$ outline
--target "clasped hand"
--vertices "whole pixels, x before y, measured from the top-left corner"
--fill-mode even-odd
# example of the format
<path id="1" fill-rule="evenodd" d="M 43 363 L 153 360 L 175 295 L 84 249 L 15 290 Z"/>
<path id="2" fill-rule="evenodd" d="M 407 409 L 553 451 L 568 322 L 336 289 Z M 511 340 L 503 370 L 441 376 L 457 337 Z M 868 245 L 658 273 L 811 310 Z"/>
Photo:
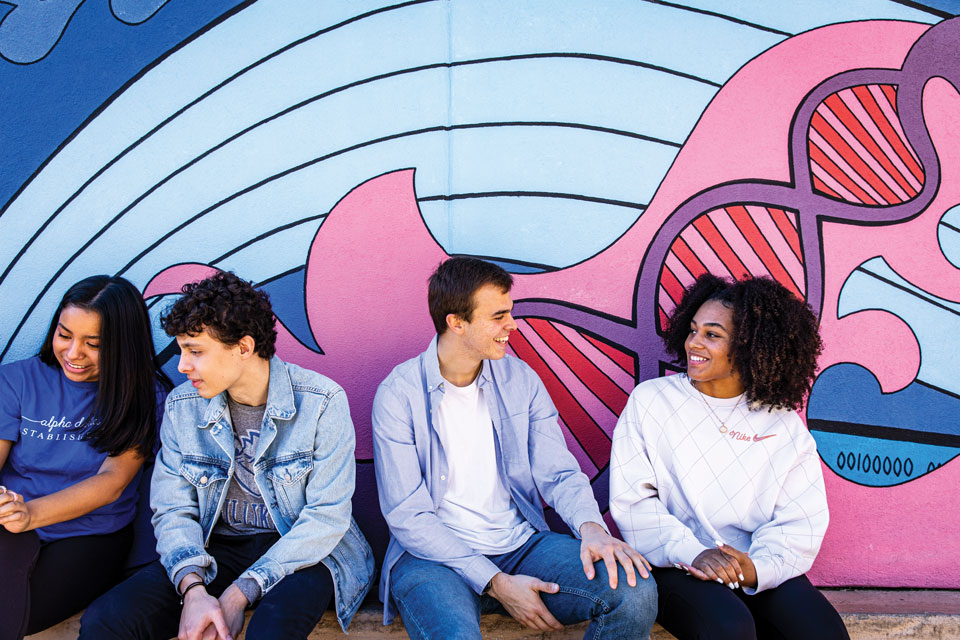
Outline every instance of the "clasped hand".
<path id="1" fill-rule="evenodd" d="M 720 544 L 717 548 L 707 549 L 700 553 L 694 560 L 692 565 L 678 565 L 696 578 L 707 581 L 715 580 L 733 589 L 741 587 L 755 588 L 757 584 L 756 569 L 748 553 L 742 552 L 726 544 Z"/>
<path id="2" fill-rule="evenodd" d="M 29 505 L 25 502 L 22 495 L 2 486 L 2 492 L 0 492 L 0 526 L 2 526 L 8 531 L 12 533 L 20 533 L 29 529 L 31 521 L 31 514 Z"/>
<path id="3" fill-rule="evenodd" d="M 244 619 L 244 611 L 248 603 L 245 596 L 236 585 L 230 585 L 218 599 L 208 594 L 204 587 L 195 588 L 188 592 L 184 598 L 184 606 L 181 615 L 178 640 L 233 640 L 241 631 Z"/>

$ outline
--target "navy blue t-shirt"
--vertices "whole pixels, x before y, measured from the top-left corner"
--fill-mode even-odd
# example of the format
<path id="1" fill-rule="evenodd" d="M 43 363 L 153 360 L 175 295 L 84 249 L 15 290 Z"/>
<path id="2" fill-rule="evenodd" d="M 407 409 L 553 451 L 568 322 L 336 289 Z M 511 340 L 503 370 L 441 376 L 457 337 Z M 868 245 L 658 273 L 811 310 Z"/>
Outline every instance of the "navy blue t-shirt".
<path id="1" fill-rule="evenodd" d="M 59 367 L 50 367 L 36 357 L 0 366 L 0 438 L 14 443 L 0 474 L 0 483 L 23 495 L 28 500 L 54 493 L 96 474 L 108 455 L 94 449 L 86 439 L 97 390 L 97 382 L 75 382 L 68 379 Z M 121 529 L 134 519 L 140 475 L 139 471 L 117 500 L 78 518 L 44 527 L 36 530 L 41 540 L 48 541 L 74 536 L 110 533 Z"/>

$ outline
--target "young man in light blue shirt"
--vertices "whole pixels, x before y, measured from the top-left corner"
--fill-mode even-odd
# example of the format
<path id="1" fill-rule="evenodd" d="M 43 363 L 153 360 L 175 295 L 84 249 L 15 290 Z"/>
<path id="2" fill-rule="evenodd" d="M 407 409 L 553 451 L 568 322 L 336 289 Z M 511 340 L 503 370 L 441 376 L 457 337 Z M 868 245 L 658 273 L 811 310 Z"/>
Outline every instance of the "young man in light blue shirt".
<path id="1" fill-rule="evenodd" d="M 429 280 L 428 303 L 437 334 L 424 353 L 396 367 L 378 389 L 373 408 L 374 453 L 381 509 L 392 533 L 379 585 L 387 625 L 399 611 L 411 638 L 480 638 L 479 617 L 484 612 L 504 611 L 530 628 L 546 631 L 590 619 L 587 638 L 647 638 L 656 615 L 656 589 L 646 561 L 636 551 L 607 532 L 588 481 L 566 447 L 554 405 L 539 378 L 524 362 L 505 354 L 510 334 L 518 328 L 512 317 L 511 276 L 495 264 L 471 258 L 453 258 L 441 264 Z M 543 501 L 552 506 L 579 539 L 550 531 L 543 515 Z"/>

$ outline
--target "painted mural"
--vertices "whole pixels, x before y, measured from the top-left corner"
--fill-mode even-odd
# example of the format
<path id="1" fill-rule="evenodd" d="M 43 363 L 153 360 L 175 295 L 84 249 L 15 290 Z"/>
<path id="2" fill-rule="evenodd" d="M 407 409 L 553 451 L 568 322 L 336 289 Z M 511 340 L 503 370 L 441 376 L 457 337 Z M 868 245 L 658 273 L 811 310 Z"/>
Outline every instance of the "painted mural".
<path id="1" fill-rule="evenodd" d="M 794 3 L 687 1 L 528 2 L 447 0 L 377 1 L 0 0 L 0 238 L 0 350 L 4 363 L 36 352 L 47 320 L 66 286 L 94 272 L 122 274 L 142 288 L 155 320 L 183 284 L 217 269 L 232 269 L 270 292 L 280 324 L 279 355 L 333 377 L 347 389 L 357 433 L 357 518 L 381 554 L 387 538 L 375 497 L 369 412 L 376 385 L 394 365 L 424 350 L 433 333 L 425 302 L 425 278 L 445 255 L 466 254 L 494 260 L 516 275 L 518 331 L 509 344 L 543 379 L 559 410 L 567 443 L 605 506 L 610 439 L 618 414 L 636 382 L 671 371 L 658 335 L 682 288 L 701 273 L 770 275 L 809 302 L 820 318 L 826 347 L 805 417 L 822 457 L 833 519 L 812 576 L 819 584 L 960 587 L 951 566 L 960 559 L 955 532 L 960 526 L 960 366 L 960 57 L 960 3 L 875 0 Z M 176 347 L 157 329 L 155 345 L 175 375 Z"/>

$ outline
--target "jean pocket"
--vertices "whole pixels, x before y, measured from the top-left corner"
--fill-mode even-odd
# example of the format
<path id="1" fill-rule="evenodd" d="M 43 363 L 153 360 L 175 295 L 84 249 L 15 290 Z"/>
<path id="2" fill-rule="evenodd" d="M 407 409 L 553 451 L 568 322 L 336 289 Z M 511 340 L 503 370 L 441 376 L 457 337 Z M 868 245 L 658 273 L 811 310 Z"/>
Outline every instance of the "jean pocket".
<path id="1" fill-rule="evenodd" d="M 199 511 L 203 521 L 210 510 L 215 509 L 217 501 L 215 488 L 228 479 L 229 469 L 229 463 L 215 458 L 205 457 L 184 456 L 179 467 L 179 474 L 195 488 L 198 498 Z"/>

